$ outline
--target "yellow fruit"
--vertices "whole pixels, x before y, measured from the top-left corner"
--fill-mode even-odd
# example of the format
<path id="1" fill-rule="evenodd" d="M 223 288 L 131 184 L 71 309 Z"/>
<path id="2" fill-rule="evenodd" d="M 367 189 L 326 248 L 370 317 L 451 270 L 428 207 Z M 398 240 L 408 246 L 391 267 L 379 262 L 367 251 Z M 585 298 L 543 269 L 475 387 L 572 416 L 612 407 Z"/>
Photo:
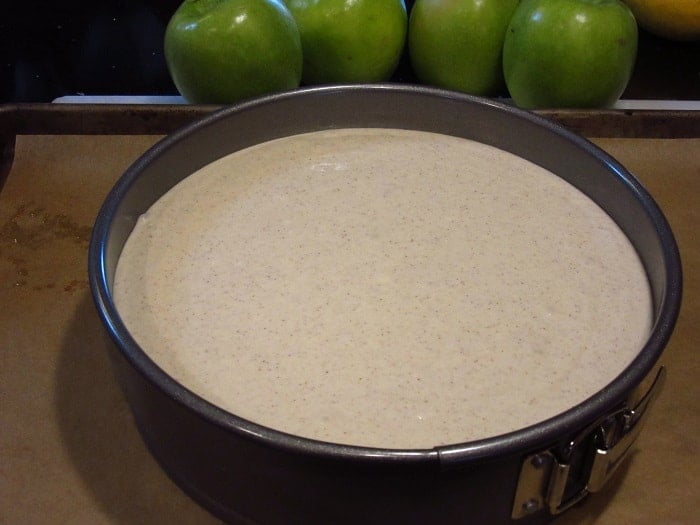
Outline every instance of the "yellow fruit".
<path id="1" fill-rule="evenodd" d="M 634 14 L 640 26 L 653 34 L 673 40 L 700 40 L 700 0 L 624 0 Z"/>

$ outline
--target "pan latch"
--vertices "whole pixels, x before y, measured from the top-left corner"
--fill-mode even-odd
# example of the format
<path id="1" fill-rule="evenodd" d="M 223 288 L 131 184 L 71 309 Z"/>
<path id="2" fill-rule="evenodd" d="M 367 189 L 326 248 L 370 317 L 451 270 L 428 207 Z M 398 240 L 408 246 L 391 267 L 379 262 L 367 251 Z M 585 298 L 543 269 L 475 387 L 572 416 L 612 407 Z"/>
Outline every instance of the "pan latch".
<path id="1" fill-rule="evenodd" d="M 579 434 L 565 446 L 546 450 L 526 457 L 522 465 L 512 510 L 512 519 L 523 518 L 546 508 L 551 514 L 559 514 L 579 502 L 589 494 L 600 490 L 627 456 L 640 432 L 649 407 L 660 392 L 665 378 L 665 369 L 661 367 L 649 389 L 633 408 L 624 406 L 598 420 Z"/>

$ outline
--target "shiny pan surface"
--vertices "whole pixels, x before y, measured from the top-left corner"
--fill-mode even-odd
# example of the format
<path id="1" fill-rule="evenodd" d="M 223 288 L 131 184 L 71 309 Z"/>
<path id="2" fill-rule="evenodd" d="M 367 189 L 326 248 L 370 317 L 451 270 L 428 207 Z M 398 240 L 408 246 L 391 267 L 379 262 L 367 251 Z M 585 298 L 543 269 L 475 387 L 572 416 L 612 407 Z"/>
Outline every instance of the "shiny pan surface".
<path id="1" fill-rule="evenodd" d="M 675 239 L 662 213 L 641 184 L 617 162 L 589 142 L 544 119 L 506 105 L 461 94 L 417 86 L 377 84 L 310 88 L 264 97 L 219 110 L 165 138 L 136 161 L 120 179 L 105 200 L 95 224 L 89 254 L 89 278 L 94 301 L 108 333 L 114 341 L 113 364 L 142 437 L 165 471 L 193 498 L 216 515 L 230 522 L 284 523 L 543 523 L 589 492 L 592 472 L 601 469 L 595 452 L 618 441 L 626 446 L 634 433 L 622 425 L 612 442 L 601 444 L 601 429 L 618 426 L 623 414 L 631 422 L 646 390 L 675 324 L 681 301 L 681 266 Z M 181 179 L 224 155 L 268 140 L 316 130 L 350 127 L 382 127 L 428 131 L 467 138 L 508 151 L 550 170 L 588 195 L 618 223 L 637 251 L 649 276 L 655 320 L 651 336 L 635 360 L 609 385 L 590 398 L 554 418 L 511 433 L 477 441 L 419 450 L 378 449 L 339 445 L 292 436 L 256 424 L 226 412 L 195 395 L 162 371 L 133 340 L 120 318 L 112 299 L 111 288 L 119 255 L 139 216 Z M 542 479 L 527 470 L 535 457 L 551 462 Z M 537 486 L 554 484 L 556 491 Z M 566 478 L 556 476 L 566 466 Z"/>

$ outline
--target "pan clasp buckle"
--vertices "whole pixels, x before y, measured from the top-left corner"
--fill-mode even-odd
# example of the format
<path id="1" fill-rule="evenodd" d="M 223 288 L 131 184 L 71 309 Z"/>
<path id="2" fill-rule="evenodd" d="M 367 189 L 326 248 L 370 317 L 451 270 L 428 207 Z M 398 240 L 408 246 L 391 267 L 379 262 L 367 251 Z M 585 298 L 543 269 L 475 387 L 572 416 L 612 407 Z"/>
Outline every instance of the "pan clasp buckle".
<path id="1" fill-rule="evenodd" d="M 512 519 L 518 519 L 546 509 L 553 515 L 563 512 L 582 500 L 589 494 L 600 491 L 627 456 L 640 432 L 649 408 L 660 392 L 666 375 L 665 367 L 660 367 L 652 385 L 633 408 L 629 408 L 626 404 L 601 418 L 578 434 L 564 446 L 558 446 L 527 456 L 522 464 L 511 515 Z"/>

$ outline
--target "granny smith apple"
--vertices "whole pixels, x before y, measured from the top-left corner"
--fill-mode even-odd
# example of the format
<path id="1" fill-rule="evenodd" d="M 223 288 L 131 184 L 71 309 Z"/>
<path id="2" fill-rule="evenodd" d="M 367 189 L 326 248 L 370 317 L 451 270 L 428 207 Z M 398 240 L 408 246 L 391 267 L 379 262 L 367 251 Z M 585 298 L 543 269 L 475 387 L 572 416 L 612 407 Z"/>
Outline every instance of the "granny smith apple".
<path id="1" fill-rule="evenodd" d="M 224 104 L 267 93 L 297 87 L 300 83 L 303 59 L 299 33 L 292 15 L 280 0 L 185 0 L 172 16 L 165 31 L 164 48 L 166 62 L 175 85 L 186 100 L 193 103 Z"/>
<path id="2" fill-rule="evenodd" d="M 407 12 L 403 0 L 284 0 L 297 23 L 301 38 L 304 59 L 302 80 L 306 84 L 315 84 L 351 82 L 375 82 L 389 79 L 397 66 L 404 47 L 407 30 Z"/>
<path id="3" fill-rule="evenodd" d="M 418 79 L 424 83 L 478 95 L 495 95 L 505 91 L 502 64 L 502 49 L 507 27 L 519 0 L 416 0 L 410 15 L 408 37 L 408 45 L 411 64 Z"/>
<path id="4" fill-rule="evenodd" d="M 522 0 L 513 15 L 506 34 L 503 51 L 503 67 L 507 87 L 515 103 L 524 108 L 562 107 L 583 108 L 606 107 L 617 101 L 629 82 L 635 63 L 638 37 L 637 24 L 631 11 L 619 0 Z"/>

